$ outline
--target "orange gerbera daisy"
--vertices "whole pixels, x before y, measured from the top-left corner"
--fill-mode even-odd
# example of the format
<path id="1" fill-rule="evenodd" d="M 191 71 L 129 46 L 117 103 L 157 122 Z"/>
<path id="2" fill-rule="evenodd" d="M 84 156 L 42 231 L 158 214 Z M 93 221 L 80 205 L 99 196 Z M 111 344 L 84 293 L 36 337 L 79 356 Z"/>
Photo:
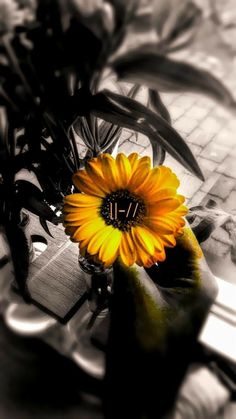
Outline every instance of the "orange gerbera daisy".
<path id="1" fill-rule="evenodd" d="M 138 158 L 138 153 L 133 153 L 127 157 L 121 153 L 114 159 L 110 154 L 103 154 L 87 162 L 84 170 L 80 170 L 73 175 L 73 181 L 77 189 L 82 192 L 66 196 L 64 200 L 64 223 L 66 233 L 70 235 L 72 241 L 79 242 L 82 255 L 90 255 L 97 261 L 102 262 L 106 267 L 112 264 L 118 256 L 127 267 L 136 263 L 141 266 L 150 267 L 153 263 L 165 260 L 165 247 L 173 247 L 176 243 L 176 238 L 182 231 L 185 222 L 183 217 L 187 212 L 187 208 L 182 205 L 185 200 L 183 196 L 177 194 L 177 189 L 179 185 L 179 181 L 174 173 L 168 168 L 163 166 L 151 168 L 150 157 Z"/>

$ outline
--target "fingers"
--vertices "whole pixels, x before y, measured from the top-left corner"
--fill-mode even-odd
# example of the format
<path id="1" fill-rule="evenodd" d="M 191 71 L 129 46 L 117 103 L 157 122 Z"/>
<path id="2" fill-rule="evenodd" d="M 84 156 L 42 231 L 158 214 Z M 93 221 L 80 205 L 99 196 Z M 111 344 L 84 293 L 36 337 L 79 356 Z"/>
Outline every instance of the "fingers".
<path id="1" fill-rule="evenodd" d="M 177 246 L 181 246 L 187 249 L 191 252 L 193 258 L 200 259 L 204 256 L 201 248 L 196 237 L 193 232 L 189 225 L 188 225 L 183 229 L 183 233 L 177 240 Z"/>

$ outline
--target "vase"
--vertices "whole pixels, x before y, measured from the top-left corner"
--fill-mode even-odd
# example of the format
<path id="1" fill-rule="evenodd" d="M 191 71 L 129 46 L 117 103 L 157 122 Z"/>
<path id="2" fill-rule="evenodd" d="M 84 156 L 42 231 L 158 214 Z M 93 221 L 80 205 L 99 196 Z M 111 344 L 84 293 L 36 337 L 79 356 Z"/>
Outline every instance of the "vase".
<path id="1" fill-rule="evenodd" d="M 70 355 L 80 368 L 90 376 L 100 380 L 104 377 L 105 369 L 105 350 L 108 337 L 109 325 L 109 308 L 113 285 L 113 267 L 104 269 L 102 265 L 94 263 L 86 258 L 79 256 L 79 264 L 84 273 L 87 292 L 87 299 L 67 326 L 70 336 L 74 343 L 72 352 Z"/>

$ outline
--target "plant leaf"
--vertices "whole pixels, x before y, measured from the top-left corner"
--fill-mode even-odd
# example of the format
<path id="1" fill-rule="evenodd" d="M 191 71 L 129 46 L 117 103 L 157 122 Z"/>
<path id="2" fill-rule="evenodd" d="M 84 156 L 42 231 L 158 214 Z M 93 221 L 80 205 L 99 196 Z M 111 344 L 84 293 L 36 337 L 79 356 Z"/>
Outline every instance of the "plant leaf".
<path id="1" fill-rule="evenodd" d="M 103 121 L 100 126 L 100 128 L 99 133 L 100 133 L 99 137 L 101 138 L 100 143 L 104 151 L 109 149 L 109 150 L 113 149 L 121 134 L 122 130 L 122 128 L 113 124 L 108 123 L 107 121 Z M 140 89 L 140 85 L 134 84 L 130 89 L 127 96 L 133 99 L 136 96 Z"/>
<path id="2" fill-rule="evenodd" d="M 4 255 L 4 256 L 0 258 L 0 269 L 2 269 L 9 261 L 10 260 L 8 256 L 6 255 Z"/>
<path id="3" fill-rule="evenodd" d="M 153 142 L 151 142 L 153 157 L 153 166 L 158 166 L 163 164 L 165 157 L 165 150 L 156 142 L 151 141 Z"/>
<path id="4" fill-rule="evenodd" d="M 44 218 L 40 217 L 39 218 L 40 223 L 44 230 L 50 237 L 54 238 L 50 231 L 46 221 Z"/>
<path id="5" fill-rule="evenodd" d="M 149 89 L 149 105 L 150 105 L 152 110 L 156 112 L 161 116 L 169 123 L 171 124 L 171 119 L 170 114 L 164 103 L 163 103 L 160 95 L 159 92 L 153 89 Z"/>
<path id="6" fill-rule="evenodd" d="M 101 145 L 103 150 L 105 150 L 112 144 L 114 139 L 119 138 L 120 135 L 122 131 L 122 128 L 118 126 L 113 124 L 109 124 L 108 129 Z"/>
<path id="7" fill-rule="evenodd" d="M 130 89 L 128 93 L 128 97 L 131 97 L 129 98 L 134 99 L 138 93 L 140 89 L 140 85 L 136 84 L 134 84 Z"/>
<path id="8" fill-rule="evenodd" d="M 149 90 L 149 107 L 155 112 L 161 116 L 170 124 L 171 124 L 171 118 L 168 110 L 162 101 L 160 95 L 156 90 L 150 89 Z M 158 147 L 153 144 L 155 143 L 152 143 L 153 159 L 153 165 L 159 165 L 163 164 L 165 157 L 165 151 L 162 147 Z"/>
<path id="9" fill-rule="evenodd" d="M 199 29 L 199 21 L 202 16 L 202 12 L 200 8 L 194 3 L 190 0 L 155 0 L 154 3 L 153 22 L 157 32 L 160 37 L 161 41 L 169 44 L 176 40 L 178 43 L 179 38 L 183 36 L 192 38 L 192 34 L 197 26 L 197 24 Z"/>
<path id="10" fill-rule="evenodd" d="M 91 111 L 97 116 L 105 120 L 118 125 L 140 132 L 149 137 L 151 142 L 158 143 L 177 160 L 185 167 L 203 180 L 204 178 L 196 160 L 187 145 L 182 138 L 173 127 L 170 126 L 162 117 L 157 115 L 140 103 L 130 98 L 124 97 L 109 91 L 104 90 L 91 98 Z"/>
<path id="11" fill-rule="evenodd" d="M 79 135 L 85 144 L 89 149 L 92 149 L 94 145 L 94 139 L 89 128 L 87 119 L 84 117 L 78 117 L 75 122 L 73 127 L 77 135 Z"/>
<path id="12" fill-rule="evenodd" d="M 106 151 L 106 153 L 112 154 L 113 151 L 120 137 L 122 131 L 122 127 L 116 126 L 116 129 L 109 141 L 106 145 L 104 151 Z"/>
<path id="13" fill-rule="evenodd" d="M 126 25 L 128 23 L 134 18 L 136 10 L 137 10 L 139 0 L 132 0 L 128 2 L 126 1 L 128 0 L 112 0 L 111 2 L 114 8 L 116 24 L 116 30 L 121 31 Z"/>
<path id="14" fill-rule="evenodd" d="M 11 162 L 13 173 L 15 174 L 21 170 L 22 169 L 29 168 L 32 161 L 32 157 L 30 153 L 31 152 L 26 151 L 26 152 L 15 155 Z"/>
<path id="15" fill-rule="evenodd" d="M 23 180 L 18 180 L 15 184 L 15 197 L 16 203 L 22 207 L 43 218 L 49 221 L 55 222 L 56 216 L 54 212 L 47 203 L 44 198 L 44 194 L 35 185 L 30 182 Z"/>
<path id="16" fill-rule="evenodd" d="M 142 85 L 146 85 L 150 88 L 160 91 L 186 91 L 200 93 L 207 95 L 218 101 L 224 105 L 230 107 L 235 107 L 235 101 L 229 90 L 215 77 L 207 71 L 199 69 L 190 64 L 183 62 L 179 62 L 152 51 L 147 52 L 137 50 L 124 55 L 117 59 L 112 64 L 120 79 L 134 82 Z"/>
<path id="17" fill-rule="evenodd" d="M 136 13 L 130 24 L 130 32 L 137 34 L 144 33 L 146 34 L 149 30 L 150 32 L 150 27 L 153 26 L 153 18 L 152 9 L 148 7 L 141 7 Z"/>

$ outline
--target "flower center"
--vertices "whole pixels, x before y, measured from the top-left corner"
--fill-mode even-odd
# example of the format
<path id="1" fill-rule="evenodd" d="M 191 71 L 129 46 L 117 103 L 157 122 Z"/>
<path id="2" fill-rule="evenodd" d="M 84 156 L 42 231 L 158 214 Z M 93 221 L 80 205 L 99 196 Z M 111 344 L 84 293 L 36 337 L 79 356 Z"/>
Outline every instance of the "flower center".
<path id="1" fill-rule="evenodd" d="M 142 199 L 138 196 L 126 190 L 121 189 L 111 193 L 104 198 L 101 206 L 100 213 L 104 219 L 107 225 L 112 225 L 117 228 L 123 231 L 128 231 L 131 227 L 141 223 L 143 219 L 146 214 L 146 207 Z"/>

